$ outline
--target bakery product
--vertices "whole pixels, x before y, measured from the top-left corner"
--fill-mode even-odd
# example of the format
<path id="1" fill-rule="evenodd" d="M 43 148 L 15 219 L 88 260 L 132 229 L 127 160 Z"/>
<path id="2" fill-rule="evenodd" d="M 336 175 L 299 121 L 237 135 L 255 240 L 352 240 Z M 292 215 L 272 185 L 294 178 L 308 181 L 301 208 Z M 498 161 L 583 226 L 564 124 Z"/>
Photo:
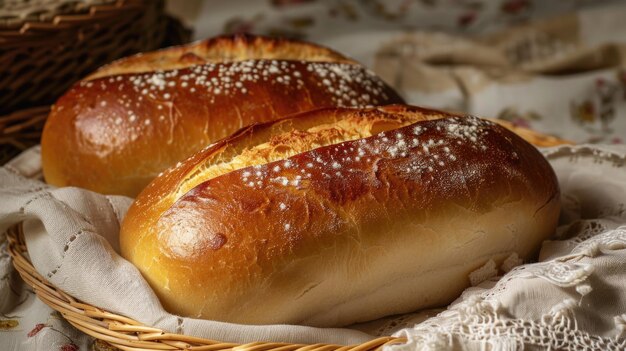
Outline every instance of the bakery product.
<path id="1" fill-rule="evenodd" d="M 452 302 L 469 284 L 468 274 L 492 258 L 497 264 L 514 253 L 527 259 L 555 229 L 559 212 L 559 190 L 555 174 L 543 156 L 531 145 L 504 128 L 485 120 L 407 106 L 389 106 L 369 109 L 320 109 L 266 124 L 251 126 L 205 149 L 156 178 L 136 199 L 123 222 L 120 239 L 122 255 L 137 266 L 169 311 L 181 315 L 246 324 L 292 323 L 319 326 L 339 326 Z"/>
<path id="2" fill-rule="evenodd" d="M 176 47 L 123 59 L 104 67 L 74 86 L 53 106 L 42 135 L 42 165 L 46 182 L 58 186 L 77 186 L 102 193 L 135 196 L 160 172 L 216 140 L 226 136 L 251 123 L 269 121 L 289 114 L 327 106 L 362 106 L 402 102 L 401 98 L 381 80 L 364 67 L 329 49 L 303 42 L 246 35 L 220 37 L 181 47 Z"/>
<path id="3" fill-rule="evenodd" d="M 468 274 L 491 259 L 500 262 L 513 253 L 527 259 L 555 229 L 559 211 L 559 188 L 552 168 L 536 149 L 506 129 L 484 120 L 411 107 L 393 106 L 367 110 L 323 109 L 270 123 L 249 127 L 203 150 L 153 181 L 131 207 L 121 229 L 121 254 L 137 266 L 157 293 L 166 309 L 181 315 L 248 324 L 291 323 L 319 326 L 338 326 L 451 302 L 469 284 Z"/>

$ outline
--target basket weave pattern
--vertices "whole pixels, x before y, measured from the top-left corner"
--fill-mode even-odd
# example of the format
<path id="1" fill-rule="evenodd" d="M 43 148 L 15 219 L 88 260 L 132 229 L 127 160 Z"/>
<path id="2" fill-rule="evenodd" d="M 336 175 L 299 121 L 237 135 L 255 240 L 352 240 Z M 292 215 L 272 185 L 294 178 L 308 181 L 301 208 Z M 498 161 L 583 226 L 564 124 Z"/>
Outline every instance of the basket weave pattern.
<path id="1" fill-rule="evenodd" d="M 3 0 L 2 11 L 0 14 L 0 28 L 19 28 L 26 22 L 43 22 L 52 20 L 54 16 L 89 12 L 90 6 L 116 2 L 116 0 Z"/>
<path id="2" fill-rule="evenodd" d="M 140 52 L 183 43 L 189 41 L 190 33 L 178 21 L 163 14 L 163 0 L 94 0 L 85 2 L 64 1 L 73 8 L 64 12 L 57 9 L 41 12 L 38 17 L 28 16 L 22 19 L 5 14 L 0 16 L 0 165 L 4 163 L 21 151 L 38 143 L 49 110 L 48 106 L 64 93 L 72 84 L 86 76 L 99 67 L 116 59 Z M 42 3 L 57 3 L 62 1 L 40 1 Z"/>
<path id="3" fill-rule="evenodd" d="M 389 337 L 380 337 L 362 344 L 345 346 L 332 344 L 297 344 L 266 342 L 257 342 L 245 344 L 229 343 L 171 333 L 155 328 L 145 326 L 134 320 L 95 307 L 81 302 L 52 285 L 35 270 L 30 261 L 20 225 L 12 228 L 7 232 L 8 250 L 13 260 L 13 264 L 25 282 L 32 287 L 37 296 L 45 303 L 53 309 L 59 311 L 67 321 L 79 330 L 97 339 L 104 341 L 117 348 L 128 351 L 163 350 L 250 351 L 372 351 L 381 349 L 385 345 L 395 344 L 405 342 L 403 338 Z"/>
<path id="4" fill-rule="evenodd" d="M 39 143 L 44 124 L 50 109 L 46 106 L 44 107 L 39 107 L 18 111 L 14 113 L 0 117 L 0 165 L 4 164 L 19 152 Z"/>
<path id="5" fill-rule="evenodd" d="M 91 6 L 85 14 L 58 15 L 45 22 L 26 22 L 18 29 L 0 29 L 0 115 L 19 109 L 51 103 L 68 89 L 70 85 L 92 72 L 96 68 L 115 59 L 141 51 L 154 50 L 162 45 L 167 27 L 167 17 L 162 13 L 163 1 L 119 0 L 111 4 Z"/>

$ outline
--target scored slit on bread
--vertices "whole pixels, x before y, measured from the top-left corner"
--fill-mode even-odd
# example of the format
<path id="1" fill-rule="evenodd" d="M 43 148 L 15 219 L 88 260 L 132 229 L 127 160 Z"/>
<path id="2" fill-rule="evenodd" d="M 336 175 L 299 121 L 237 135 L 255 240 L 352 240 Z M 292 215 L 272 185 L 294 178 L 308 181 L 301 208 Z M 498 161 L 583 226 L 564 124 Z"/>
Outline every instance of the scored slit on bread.
<path id="1" fill-rule="evenodd" d="M 428 114 L 403 113 L 401 108 L 379 108 L 376 114 L 358 115 L 344 118 L 334 115 L 328 115 L 326 110 L 317 111 L 317 118 L 309 118 L 321 123 L 309 126 L 306 122 L 301 126 L 293 125 L 289 119 L 285 120 L 286 124 L 276 123 L 269 124 L 275 132 L 270 135 L 268 140 L 259 139 L 258 144 L 252 143 L 238 147 L 230 145 L 228 147 L 235 149 L 217 157 L 209 157 L 205 162 L 201 162 L 180 184 L 176 192 L 175 201 L 179 198 L 198 185 L 221 175 L 247 167 L 257 166 L 283 160 L 300 153 L 307 152 L 318 148 L 369 137 L 384 132 L 400 128 L 419 121 L 437 119 L 444 116 Z M 390 114 L 391 110 L 396 110 L 401 113 Z"/>

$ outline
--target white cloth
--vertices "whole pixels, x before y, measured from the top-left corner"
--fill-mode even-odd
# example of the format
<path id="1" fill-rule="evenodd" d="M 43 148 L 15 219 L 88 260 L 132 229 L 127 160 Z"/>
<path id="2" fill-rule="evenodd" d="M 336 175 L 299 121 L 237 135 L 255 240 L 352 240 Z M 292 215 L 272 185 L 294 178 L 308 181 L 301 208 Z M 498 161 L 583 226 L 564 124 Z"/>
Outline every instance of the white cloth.
<path id="1" fill-rule="evenodd" d="M 298 326 L 246 326 L 176 317 L 164 311 L 153 293 L 135 268 L 117 254 L 119 222 L 132 200 L 117 196 L 105 196 L 75 188 L 55 189 L 25 176 L 40 175 L 38 148 L 31 149 L 0 170 L 0 233 L 23 220 L 27 246 L 35 268 L 55 285 L 77 298 L 93 305 L 134 318 L 146 324 L 174 332 L 233 342 L 248 342 L 262 340 L 307 343 L 359 343 L 375 336 L 395 333 L 410 338 L 408 345 L 392 347 L 400 351 L 431 349 L 479 349 L 485 344 L 513 350 L 536 346 L 582 350 L 584 345 L 617 350 L 626 348 L 626 241 L 626 146 L 567 146 L 543 150 L 559 176 L 563 200 L 562 223 L 554 240 L 545 242 L 538 263 L 513 267 L 520 263 L 513 257 L 506 261 L 501 270 L 510 272 L 501 279 L 496 280 L 497 266 L 488 264 L 473 275 L 479 285 L 466 291 L 462 297 L 446 311 L 430 319 L 424 318 L 430 311 L 393 317 L 344 329 L 323 329 Z M 17 320 L 21 326 L 4 332 L 0 337 L 8 341 L 9 349 L 43 350 L 42 345 L 63 344 L 85 347 L 94 343 L 92 339 L 76 331 L 48 308 L 34 298 L 12 270 L 4 244 L 0 258 L 0 270 L 7 278 L 0 281 L 0 300 L 3 314 Z"/>

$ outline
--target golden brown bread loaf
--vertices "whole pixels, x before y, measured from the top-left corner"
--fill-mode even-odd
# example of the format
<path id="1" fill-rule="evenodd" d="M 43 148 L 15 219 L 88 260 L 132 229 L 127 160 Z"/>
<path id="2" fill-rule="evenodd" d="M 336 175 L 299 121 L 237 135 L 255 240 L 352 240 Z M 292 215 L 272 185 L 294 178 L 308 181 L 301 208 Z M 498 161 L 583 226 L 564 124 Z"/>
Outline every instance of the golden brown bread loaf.
<path id="1" fill-rule="evenodd" d="M 227 36 L 123 59 L 104 67 L 69 90 L 53 107 L 43 132 L 41 144 L 44 177 L 48 183 L 58 186 L 77 186 L 103 193 L 135 196 L 160 172 L 216 140 L 226 136 L 251 123 L 273 120 L 289 114 L 327 106 L 363 106 L 402 102 L 401 98 L 379 78 L 362 66 L 329 49 L 303 42 L 250 36 Z"/>
<path id="2" fill-rule="evenodd" d="M 559 212 L 559 191 L 555 174 L 543 156 L 531 145 L 504 128 L 487 121 L 408 106 L 389 106 L 369 109 L 320 109 L 277 121 L 247 127 L 205 149 L 156 178 L 138 197 L 125 217 L 120 234 L 122 255 L 137 266 L 169 311 L 180 315 L 246 324 L 292 323 L 319 326 L 340 326 L 449 303 L 469 285 L 468 274 L 492 258 L 498 264 L 513 253 L 527 259 L 555 229 Z"/>

